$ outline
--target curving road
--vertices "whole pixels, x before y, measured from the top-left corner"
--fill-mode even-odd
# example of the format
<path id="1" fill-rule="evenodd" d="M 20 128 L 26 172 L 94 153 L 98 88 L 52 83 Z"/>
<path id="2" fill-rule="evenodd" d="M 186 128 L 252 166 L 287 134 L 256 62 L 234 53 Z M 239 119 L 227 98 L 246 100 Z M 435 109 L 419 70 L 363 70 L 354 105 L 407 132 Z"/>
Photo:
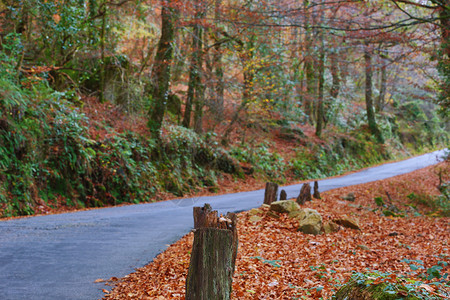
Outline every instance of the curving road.
<path id="1" fill-rule="evenodd" d="M 39 300 L 64 299 L 97 299 L 102 297 L 103 284 L 93 282 L 100 278 L 121 277 L 148 263 L 158 254 L 189 231 L 193 225 L 192 206 L 201 206 L 206 202 L 211 203 L 213 208 L 222 212 L 247 210 L 262 205 L 264 190 L 225 195 L 177 200 L 72 213 L 43 216 L 0 222 L 0 299 L 6 300 L 27 299 Z M 320 181 L 319 186 L 321 191 L 378 180 L 413 171 L 437 163 L 445 151 L 437 151 L 432 153 L 395 163 L 387 164 L 342 177 Z M 297 196 L 301 185 L 284 186 L 289 198 Z"/>

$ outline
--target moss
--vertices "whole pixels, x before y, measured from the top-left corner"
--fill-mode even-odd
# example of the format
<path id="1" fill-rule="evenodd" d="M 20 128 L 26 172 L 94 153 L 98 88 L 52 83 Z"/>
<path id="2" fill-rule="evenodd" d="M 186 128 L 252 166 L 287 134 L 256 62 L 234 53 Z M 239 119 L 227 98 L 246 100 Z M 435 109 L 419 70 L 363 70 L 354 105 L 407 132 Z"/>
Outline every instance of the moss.
<path id="1" fill-rule="evenodd" d="M 360 281 L 352 280 L 340 289 L 332 298 L 334 300 L 393 300 L 401 299 L 414 300 L 418 300 L 421 298 L 409 294 L 406 288 L 399 284 L 383 283 L 372 285 L 367 281 L 363 283 L 357 283 Z"/>

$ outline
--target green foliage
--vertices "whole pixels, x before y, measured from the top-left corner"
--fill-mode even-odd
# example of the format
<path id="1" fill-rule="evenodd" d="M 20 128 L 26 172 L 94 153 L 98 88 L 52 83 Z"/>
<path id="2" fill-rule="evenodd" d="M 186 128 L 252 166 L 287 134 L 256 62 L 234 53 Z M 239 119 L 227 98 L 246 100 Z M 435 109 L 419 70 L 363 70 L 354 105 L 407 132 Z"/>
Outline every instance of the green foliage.
<path id="1" fill-rule="evenodd" d="M 428 276 L 427 281 L 436 278 L 442 278 L 442 280 L 431 283 L 437 287 L 437 291 L 431 292 L 423 288 L 427 283 L 415 277 L 407 276 L 400 276 L 392 273 L 386 272 L 373 271 L 365 273 L 354 273 L 348 283 L 341 288 L 331 299 L 340 299 L 348 293 L 350 293 L 350 289 L 355 288 L 364 288 L 366 292 L 370 293 L 372 298 L 381 300 L 398 299 L 429 299 L 443 299 L 438 295 L 448 296 L 445 286 L 446 284 L 444 277 L 440 272 L 442 269 L 441 265 L 445 262 L 439 262 L 438 265 L 429 268 L 426 272 L 433 275 Z M 404 261 L 409 264 L 415 262 L 411 265 L 413 270 L 423 269 L 422 262 L 405 259 Z"/>
<path id="2" fill-rule="evenodd" d="M 160 150 L 151 139 L 130 132 L 118 133 L 108 127 L 108 137 L 102 140 L 93 140 L 89 134 L 90 120 L 71 101 L 71 92 L 59 92 L 52 90 L 44 80 L 34 85 L 32 89 L 27 89 L 20 86 L 15 68 L 16 59 L 0 51 L 0 58 L 5 67 L 0 75 L 0 109 L 0 212 L 3 216 L 26 215 L 33 214 L 35 209 L 42 201 L 50 207 L 63 205 L 81 207 L 101 206 L 126 202 L 135 203 L 152 200 L 157 192 L 168 190 L 177 194 L 188 192 L 198 186 L 215 186 L 217 179 L 216 171 L 221 171 L 239 174 L 240 170 L 236 162 L 222 149 L 217 148 L 217 144 L 207 142 L 192 131 L 179 127 L 169 127 Z M 20 42 L 19 37 L 12 37 L 13 46 L 9 47 L 11 54 Z M 159 150 L 164 155 L 157 155 Z"/>
<path id="3" fill-rule="evenodd" d="M 295 157 L 290 163 L 291 170 L 296 178 L 302 179 L 321 178 L 337 175 L 352 170 L 365 167 L 387 158 L 384 149 L 373 140 L 373 137 L 366 132 L 359 130 L 351 133 L 351 136 L 344 136 L 335 138 L 325 145 L 318 144 L 305 148 L 300 148 Z"/>
<path id="4" fill-rule="evenodd" d="M 413 204 L 418 204 L 423 205 L 432 209 L 430 214 L 439 216 L 448 217 L 450 216 L 450 188 L 449 190 L 450 183 L 448 182 L 443 184 L 440 188 L 441 194 L 436 196 L 424 194 L 418 194 L 412 193 L 407 196 Z"/>
<path id="5" fill-rule="evenodd" d="M 268 260 L 263 258 L 259 256 L 254 256 L 256 257 L 251 257 L 252 259 L 256 259 L 262 262 L 270 265 L 275 268 L 281 267 L 281 265 L 279 265 L 280 260 Z"/>
<path id="6" fill-rule="evenodd" d="M 272 153 L 269 148 L 269 145 L 265 143 L 261 143 L 255 146 L 252 146 L 245 144 L 234 147 L 230 150 L 230 154 L 240 162 L 248 163 L 252 165 L 257 173 L 263 176 L 271 179 L 277 182 L 281 183 L 285 181 L 285 178 L 287 169 L 287 165 L 282 156 L 275 152 Z"/>
<path id="7" fill-rule="evenodd" d="M 384 201 L 382 197 L 375 197 L 375 198 L 374 200 L 377 206 L 384 206 L 385 202 L 384 204 Z"/>

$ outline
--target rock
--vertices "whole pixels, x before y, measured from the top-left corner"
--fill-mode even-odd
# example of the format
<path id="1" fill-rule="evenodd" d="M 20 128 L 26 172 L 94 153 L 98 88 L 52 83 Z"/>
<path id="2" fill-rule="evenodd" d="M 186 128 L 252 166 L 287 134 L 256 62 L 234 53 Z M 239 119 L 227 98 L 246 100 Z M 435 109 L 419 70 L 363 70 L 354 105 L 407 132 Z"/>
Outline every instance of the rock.
<path id="1" fill-rule="evenodd" d="M 350 193 L 346 196 L 345 196 L 341 198 L 348 201 L 354 202 L 356 198 L 354 194 L 355 193 L 350 192 L 352 193 Z"/>
<path id="2" fill-rule="evenodd" d="M 270 210 L 266 213 L 267 216 L 278 219 L 281 217 L 275 212 Z"/>
<path id="3" fill-rule="evenodd" d="M 297 211 L 293 211 L 288 214 L 289 217 L 292 218 L 298 219 L 297 218 L 302 212 L 302 210 L 295 210 Z"/>
<path id="4" fill-rule="evenodd" d="M 252 209 L 248 212 L 249 216 L 259 215 L 263 213 L 263 212 L 264 211 L 259 208 L 254 208 Z"/>
<path id="5" fill-rule="evenodd" d="M 306 201 L 312 201 L 311 192 L 311 187 L 309 183 L 304 183 L 300 191 L 300 193 L 296 200 L 299 205 L 303 205 Z"/>
<path id="6" fill-rule="evenodd" d="M 341 225 L 341 226 L 353 229 L 361 230 L 360 226 L 357 220 L 346 216 L 343 217 L 338 219 L 333 220 L 336 224 Z"/>
<path id="7" fill-rule="evenodd" d="M 287 200 L 287 194 L 285 190 L 281 190 L 280 195 L 280 199 L 279 199 L 280 201 L 285 200 Z"/>
<path id="8" fill-rule="evenodd" d="M 298 231 L 308 234 L 312 234 L 316 235 L 321 233 L 322 225 L 322 217 L 317 211 L 313 209 L 306 208 L 302 210 L 301 210 L 299 215 L 295 218 L 299 220 L 299 226 Z"/>
<path id="9" fill-rule="evenodd" d="M 340 230 L 340 226 L 337 224 L 333 222 L 329 222 L 323 225 L 323 231 L 326 235 L 327 234 L 339 231 Z"/>
<path id="10" fill-rule="evenodd" d="M 262 208 L 270 208 L 270 205 L 266 204 L 262 204 L 261 207 Z"/>
<path id="11" fill-rule="evenodd" d="M 350 279 L 350 281 L 341 287 L 331 299 L 336 300 L 370 300 L 374 299 L 385 300 L 394 300 L 398 299 L 411 300 L 419 300 L 419 298 L 413 295 L 411 295 L 406 287 L 399 283 L 382 282 L 378 284 L 374 284 L 373 281 L 380 278 L 374 278 L 372 274 L 366 274 L 363 278 L 359 277 Z"/>
<path id="12" fill-rule="evenodd" d="M 263 219 L 262 217 L 257 215 L 254 215 L 250 217 L 249 220 L 250 222 L 254 223 L 258 222 Z"/>
<path id="13" fill-rule="evenodd" d="M 273 211 L 280 213 L 289 213 L 293 211 L 297 211 L 300 210 L 300 207 L 295 201 L 291 200 L 282 200 L 284 201 L 280 201 L 272 202 L 270 206 L 270 210 Z"/>

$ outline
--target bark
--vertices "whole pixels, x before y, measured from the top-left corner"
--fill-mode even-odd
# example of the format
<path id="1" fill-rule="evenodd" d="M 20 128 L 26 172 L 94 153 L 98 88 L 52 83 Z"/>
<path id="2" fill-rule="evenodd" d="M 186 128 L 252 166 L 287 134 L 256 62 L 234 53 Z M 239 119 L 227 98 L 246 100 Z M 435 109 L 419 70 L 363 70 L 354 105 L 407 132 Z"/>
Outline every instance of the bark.
<path id="1" fill-rule="evenodd" d="M 150 118 L 148 125 L 154 138 L 159 139 L 160 135 L 160 131 L 166 110 L 166 104 L 169 91 L 169 85 L 171 73 L 171 65 L 173 57 L 173 43 L 175 36 L 175 22 L 177 15 L 176 9 L 170 7 L 170 1 L 162 1 L 161 20 L 162 18 L 161 36 L 158 45 L 158 47 L 152 72 L 154 82 L 153 93 L 152 91 L 153 105 L 151 111 L 149 112 Z"/>
<path id="2" fill-rule="evenodd" d="M 321 199 L 321 196 L 319 190 L 318 182 L 316 181 L 314 181 L 314 188 L 313 197 L 316 199 Z"/>
<path id="3" fill-rule="evenodd" d="M 107 8 L 106 1 L 103 1 L 101 8 L 102 8 L 102 23 L 100 40 L 101 56 L 100 78 L 100 94 L 99 99 L 101 103 L 105 103 L 105 76 L 106 69 L 105 52 L 105 42 L 106 28 L 106 24 Z"/>
<path id="4" fill-rule="evenodd" d="M 298 204 L 303 205 L 306 201 L 310 201 L 312 200 L 311 195 L 311 188 L 309 183 L 304 183 L 300 191 L 300 193 L 296 200 L 296 201 Z"/>
<path id="5" fill-rule="evenodd" d="M 280 201 L 285 200 L 287 200 L 287 194 L 285 190 L 281 190 L 280 195 L 280 199 L 279 199 Z"/>
<path id="6" fill-rule="evenodd" d="M 312 45 L 312 32 L 310 24 L 310 14 L 308 13 L 309 7 L 309 1 L 307 0 L 304 3 L 304 8 L 307 13 L 305 13 L 305 19 L 304 23 L 305 31 L 305 55 L 304 72 L 306 76 L 306 95 L 304 98 L 304 110 L 305 114 L 308 118 L 308 121 L 312 124 L 314 120 L 314 112 L 313 105 L 316 94 L 317 86 L 316 75 L 314 71 L 314 65 Z"/>
<path id="7" fill-rule="evenodd" d="M 442 43 L 443 53 L 447 55 L 447 61 L 450 57 L 450 0 L 443 0 L 442 6 L 440 10 L 440 17 L 442 36 Z"/>
<path id="8" fill-rule="evenodd" d="M 182 125 L 188 128 L 190 127 L 192 110 L 192 106 L 194 106 L 194 130 L 198 133 L 200 133 L 202 129 L 202 123 L 204 100 L 204 87 L 202 83 L 203 45 L 203 28 L 200 21 L 204 14 L 204 4 L 202 0 L 198 0 L 194 3 L 196 11 L 195 21 L 192 39 L 192 46 L 193 50 L 191 60 L 191 64 L 189 74 L 189 79 L 187 97 L 184 117 Z"/>
<path id="9" fill-rule="evenodd" d="M 383 110 L 385 102 L 385 98 L 387 87 L 387 66 L 383 61 L 383 64 L 380 69 L 380 86 L 379 91 L 380 91 L 377 103 L 375 108 L 376 112 L 380 112 Z M 381 55 L 381 58 L 385 59 L 386 57 L 387 59 L 386 55 Z"/>
<path id="10" fill-rule="evenodd" d="M 340 89 L 340 79 L 338 65 L 338 57 L 339 53 L 334 52 L 330 54 L 330 70 L 332 77 L 332 85 L 330 91 L 330 96 L 334 99 L 338 97 Z"/>
<path id="11" fill-rule="evenodd" d="M 364 53 L 365 67 L 365 95 L 366 109 L 368 121 L 368 124 L 370 131 L 376 138 L 379 143 L 383 143 L 383 139 L 380 131 L 378 127 L 376 122 L 374 109 L 373 105 L 372 90 L 372 80 L 373 74 L 372 59 L 372 55 L 368 45 L 366 45 Z"/>
<path id="12" fill-rule="evenodd" d="M 197 207 L 194 208 L 194 214 L 195 232 L 190 264 L 186 282 L 186 300 L 209 300 L 230 299 L 232 290 L 232 277 L 234 272 L 237 253 L 237 247 L 238 241 L 236 224 L 237 218 L 235 214 L 229 213 L 226 218 L 217 218 L 217 211 L 212 211 L 208 203 L 203 208 Z"/>
<path id="13" fill-rule="evenodd" d="M 325 61 L 325 51 L 324 46 L 323 33 L 321 33 L 321 46 L 319 58 L 319 70 L 318 78 L 319 76 L 318 96 L 318 100 L 316 118 L 316 131 L 315 133 L 317 137 L 321 137 L 323 126 L 324 128 L 324 85 L 325 77 L 324 79 Z"/>
<path id="14" fill-rule="evenodd" d="M 215 89 L 216 95 L 215 96 L 214 111 L 218 120 L 222 120 L 224 111 L 224 69 L 222 63 L 222 59 L 221 46 L 218 42 L 215 47 L 215 51 L 213 55 L 213 62 L 215 69 L 215 78 L 216 80 L 215 85 Z M 222 0 L 215 0 L 215 18 L 218 22 L 221 18 L 221 12 L 220 12 L 222 4 Z"/>
<path id="15" fill-rule="evenodd" d="M 278 186 L 278 184 L 270 182 L 267 182 L 266 185 L 264 197 L 264 204 L 268 204 L 269 205 L 277 200 Z"/>

